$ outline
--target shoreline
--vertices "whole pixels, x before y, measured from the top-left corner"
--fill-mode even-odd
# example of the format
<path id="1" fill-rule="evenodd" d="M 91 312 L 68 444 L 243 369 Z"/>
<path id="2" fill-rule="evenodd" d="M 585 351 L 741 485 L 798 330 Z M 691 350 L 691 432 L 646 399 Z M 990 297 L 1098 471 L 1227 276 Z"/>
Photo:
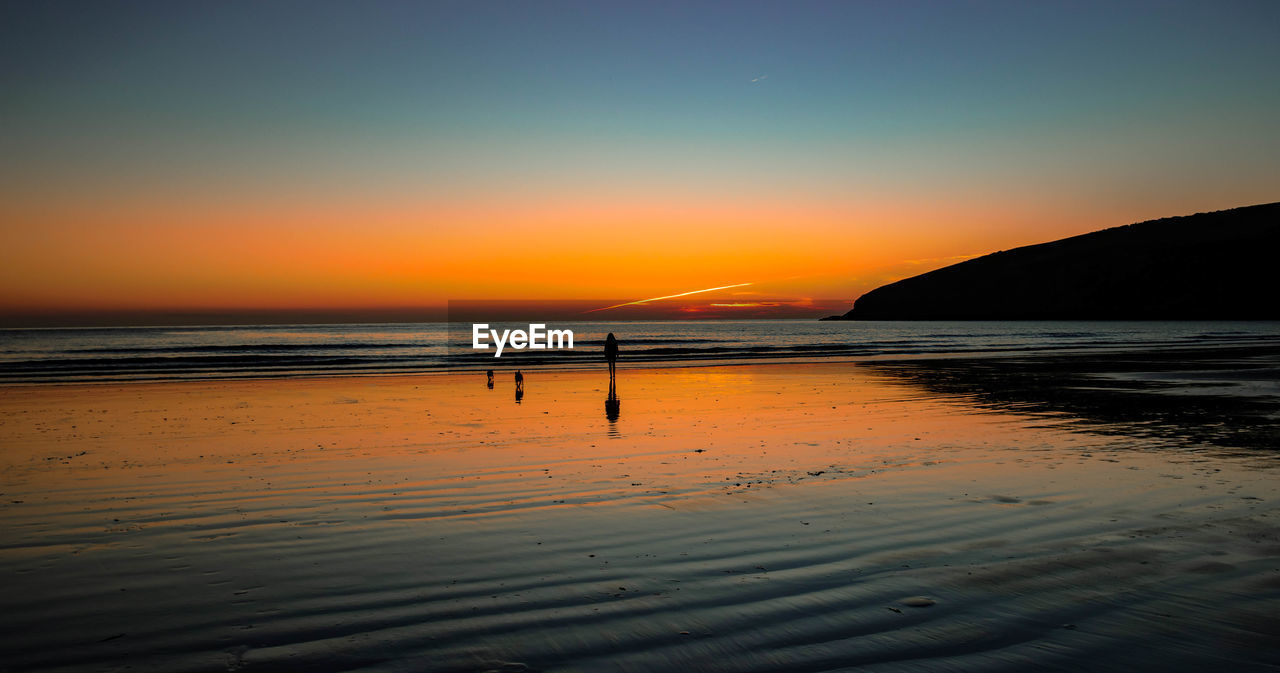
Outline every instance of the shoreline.
<path id="1" fill-rule="evenodd" d="M 1061 360 L 1076 362 L 1092 359 L 1104 362 L 1145 353 L 1148 361 L 1184 360 L 1190 356 L 1192 361 L 1229 356 L 1273 357 L 1280 363 L 1280 345 L 1250 343 L 1235 345 L 1193 345 L 1164 347 L 1156 354 L 1141 350 L 1144 344 L 1082 347 L 1040 348 L 950 351 L 922 353 L 885 353 L 857 356 L 842 355 L 824 356 L 778 356 L 764 355 L 720 360 L 710 359 L 626 361 L 625 354 L 618 362 L 617 369 L 630 371 L 641 370 L 780 365 L 885 363 L 922 361 L 957 362 L 1025 359 L 1042 362 Z M 517 369 L 533 372 L 592 372 L 606 369 L 606 364 L 602 360 L 598 363 L 580 363 L 558 366 L 541 363 L 530 366 L 497 363 L 494 367 L 481 366 L 451 369 L 375 370 L 345 373 L 337 371 L 292 372 L 269 375 L 262 374 L 137 378 L 103 378 L 93 380 L 0 381 L 0 391 L 43 386 L 85 386 L 201 382 L 268 381 L 320 379 L 344 379 L 479 375 L 490 369 L 508 372 Z"/>

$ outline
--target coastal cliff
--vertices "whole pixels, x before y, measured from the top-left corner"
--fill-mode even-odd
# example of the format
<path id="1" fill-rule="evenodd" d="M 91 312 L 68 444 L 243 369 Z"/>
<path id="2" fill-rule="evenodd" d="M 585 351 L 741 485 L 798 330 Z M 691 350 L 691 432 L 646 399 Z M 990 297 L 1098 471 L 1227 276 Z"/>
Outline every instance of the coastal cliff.
<path id="1" fill-rule="evenodd" d="M 860 297 L 848 313 L 824 320 L 1002 320 L 1025 319 L 1280 319 L 1280 257 L 1280 202 L 1143 222 L 990 254 L 876 288 Z"/>

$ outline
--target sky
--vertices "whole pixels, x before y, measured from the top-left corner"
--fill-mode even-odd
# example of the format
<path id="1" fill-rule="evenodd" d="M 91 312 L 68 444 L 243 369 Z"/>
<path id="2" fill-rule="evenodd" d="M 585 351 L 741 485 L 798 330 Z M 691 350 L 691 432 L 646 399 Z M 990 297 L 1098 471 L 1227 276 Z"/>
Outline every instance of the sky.
<path id="1" fill-rule="evenodd" d="M 598 300 L 601 306 L 730 286 L 694 297 L 722 305 L 808 307 L 822 316 L 881 284 L 986 253 L 1149 219 L 1280 200 L 1280 3 L 1270 2 L 217 2 L 8 2 L 0 12 L 0 325 L 44 315 L 76 316 L 184 311 L 201 315 L 411 310 L 467 300 Z"/>

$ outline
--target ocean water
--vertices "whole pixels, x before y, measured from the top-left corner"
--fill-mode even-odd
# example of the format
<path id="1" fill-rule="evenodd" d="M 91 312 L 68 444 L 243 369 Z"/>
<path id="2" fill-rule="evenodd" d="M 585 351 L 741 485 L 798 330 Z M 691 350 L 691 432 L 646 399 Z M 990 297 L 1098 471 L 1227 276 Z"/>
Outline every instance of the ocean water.
<path id="1" fill-rule="evenodd" d="M 775 359 L 864 359 L 965 354 L 1027 354 L 1106 349 L 1161 349 L 1187 347 L 1280 344 L 1280 322 L 1131 322 L 1037 321 L 1017 322 L 829 322 L 797 321 L 740 321 L 566 322 L 549 327 L 574 330 L 574 349 L 532 350 L 505 349 L 501 357 L 471 348 L 471 323 L 376 324 L 20 329 L 0 330 L 0 384 L 67 382 L 410 373 L 524 367 L 571 369 L 602 365 L 604 335 L 613 332 L 621 342 L 620 366 L 700 364 Z M 528 328 L 524 325 L 494 324 L 499 329 Z"/>

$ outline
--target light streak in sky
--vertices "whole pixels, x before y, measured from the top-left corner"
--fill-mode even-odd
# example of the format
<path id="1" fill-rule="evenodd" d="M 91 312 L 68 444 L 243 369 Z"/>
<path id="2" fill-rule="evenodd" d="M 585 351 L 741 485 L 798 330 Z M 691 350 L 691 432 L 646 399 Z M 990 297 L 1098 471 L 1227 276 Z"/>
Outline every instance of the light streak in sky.
<path id="1" fill-rule="evenodd" d="M 749 282 L 744 283 L 703 289 L 676 294 L 645 299 L 584 311 L 583 313 L 589 313 L 617 308 L 625 306 L 645 304 L 649 302 L 681 297 L 708 292 L 746 286 L 753 284 Z"/>

